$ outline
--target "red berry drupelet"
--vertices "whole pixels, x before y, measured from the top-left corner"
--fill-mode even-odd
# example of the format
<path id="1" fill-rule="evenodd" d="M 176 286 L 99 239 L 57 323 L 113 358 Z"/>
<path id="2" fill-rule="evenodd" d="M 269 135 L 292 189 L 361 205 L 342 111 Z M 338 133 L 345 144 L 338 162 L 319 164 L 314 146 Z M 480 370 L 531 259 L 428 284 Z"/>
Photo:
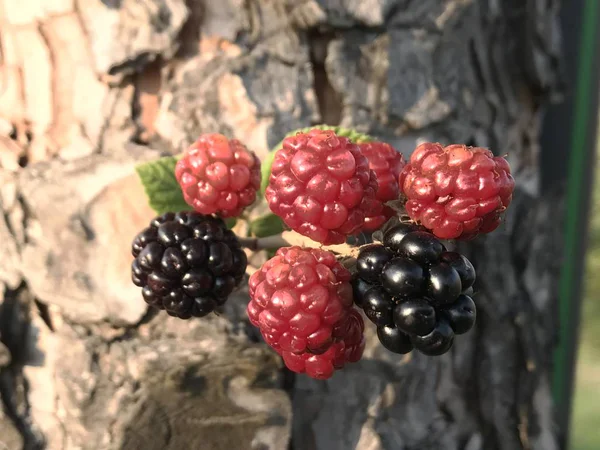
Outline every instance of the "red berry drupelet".
<path id="1" fill-rule="evenodd" d="M 496 229 L 500 223 L 500 216 L 510 204 L 515 183 L 508 163 L 504 157 L 496 157 L 487 149 L 462 145 L 452 145 L 444 147 L 436 143 L 426 143 L 417 147 L 401 174 L 399 180 L 400 186 L 407 199 L 405 207 L 408 214 L 413 220 L 419 222 L 441 239 L 470 239 L 481 233 L 488 233 Z"/>
<path id="2" fill-rule="evenodd" d="M 359 147 L 348 139 L 337 135 L 331 130 L 314 129 L 307 133 L 301 133 L 285 139 L 281 149 L 276 153 L 269 182 L 265 195 L 272 211 L 283 219 L 286 225 L 295 231 L 313 240 L 327 245 L 344 243 L 348 236 L 357 234 L 366 229 L 365 218 L 381 216 L 385 205 L 376 199 L 377 185 L 375 174 L 369 168 L 367 158 L 362 155 Z"/>
<path id="3" fill-rule="evenodd" d="M 249 281 L 250 300 L 247 311 L 250 322 L 259 328 L 265 341 L 283 357 L 289 369 L 316 378 L 329 378 L 335 369 L 342 367 L 345 362 L 353 362 L 360 359 L 364 346 L 363 335 L 364 325 L 361 317 L 353 307 L 351 273 L 340 264 L 332 253 L 319 249 L 306 249 L 298 247 L 286 247 L 278 250 L 275 256 L 265 263 L 260 270 L 254 273 Z"/>
<path id="4" fill-rule="evenodd" d="M 399 176 L 406 162 L 402 154 L 395 149 L 389 144 L 382 142 L 370 142 L 358 144 L 362 153 L 368 160 L 370 169 L 375 173 L 377 181 L 378 187 L 375 198 L 383 203 L 398 199 L 400 192 L 398 184 Z M 385 206 L 379 214 L 365 219 L 367 231 L 374 231 L 380 228 L 387 220 L 395 215 L 395 211 L 389 207 Z"/>
<path id="5" fill-rule="evenodd" d="M 247 258 L 234 233 L 227 228 L 221 219 L 192 212 L 180 212 L 178 213 L 167 213 L 153 219 L 149 226 L 136 236 L 132 244 L 132 253 L 135 258 L 131 266 L 133 283 L 142 288 L 142 296 L 148 304 L 159 309 L 164 309 L 170 315 L 183 319 L 206 316 L 217 307 L 224 304 L 230 294 L 241 282 L 244 276 L 247 264 Z"/>
<path id="6" fill-rule="evenodd" d="M 175 175 L 182 190 L 185 201 L 197 211 L 202 214 L 217 214 L 223 218 L 239 216 L 243 209 L 252 204 L 256 198 L 256 192 L 260 186 L 260 162 L 256 155 L 245 147 L 242 143 L 235 139 L 229 140 L 222 134 L 204 134 L 184 153 L 184 156 L 178 161 L 175 170 Z"/>
<path id="7" fill-rule="evenodd" d="M 291 370 L 297 373 L 305 373 L 311 377 L 317 379 L 327 379 L 331 377 L 335 371 L 343 369 L 346 363 L 358 362 L 361 358 L 365 347 L 364 328 L 364 322 L 362 317 L 356 309 L 351 309 L 346 316 L 336 327 L 338 328 L 337 335 L 341 336 L 340 340 L 335 340 L 331 346 L 323 353 L 317 354 L 306 352 L 299 354 L 283 351 L 281 354 L 287 367 Z"/>
<path id="8" fill-rule="evenodd" d="M 398 181 L 399 176 L 406 163 L 402 154 L 389 144 L 382 142 L 369 142 L 359 144 L 362 154 L 368 159 L 369 167 L 375 173 L 378 184 L 378 189 L 375 197 L 382 202 L 386 202 L 398 199 L 400 192 Z"/>

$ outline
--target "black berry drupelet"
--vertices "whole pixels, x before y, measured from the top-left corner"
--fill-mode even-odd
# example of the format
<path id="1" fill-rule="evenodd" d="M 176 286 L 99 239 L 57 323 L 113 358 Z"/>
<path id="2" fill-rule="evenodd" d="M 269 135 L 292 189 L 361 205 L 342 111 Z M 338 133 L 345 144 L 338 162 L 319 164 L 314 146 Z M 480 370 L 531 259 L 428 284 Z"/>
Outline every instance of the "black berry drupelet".
<path id="1" fill-rule="evenodd" d="M 221 219 L 188 211 L 175 213 L 167 213 L 152 220 L 149 227 L 140 232 L 132 242 L 132 253 L 135 258 L 132 264 L 132 282 L 142 288 L 142 296 L 149 305 L 165 310 L 170 315 L 185 319 L 205 316 L 224 303 L 233 290 L 241 283 L 246 270 L 247 258 L 234 233 L 228 229 Z"/>
<path id="2" fill-rule="evenodd" d="M 353 281 L 354 298 L 357 305 L 364 309 L 366 315 L 377 327 L 377 335 L 383 346 L 392 352 L 403 354 L 410 352 L 413 348 L 427 355 L 442 355 L 452 347 L 455 334 L 465 333 L 473 327 L 476 317 L 476 307 L 470 296 L 476 277 L 473 265 L 463 256 L 455 252 L 448 252 L 442 243 L 432 234 L 410 224 L 403 223 L 392 227 L 383 234 L 382 242 L 364 246 L 360 249 L 356 264 L 357 269 Z"/>

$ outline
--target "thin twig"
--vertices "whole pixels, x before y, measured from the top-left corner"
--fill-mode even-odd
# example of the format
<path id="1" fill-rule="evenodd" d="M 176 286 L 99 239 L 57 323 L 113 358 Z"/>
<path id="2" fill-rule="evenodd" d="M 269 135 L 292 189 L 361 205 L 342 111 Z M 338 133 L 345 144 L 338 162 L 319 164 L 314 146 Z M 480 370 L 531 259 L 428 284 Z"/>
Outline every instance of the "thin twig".
<path id="1" fill-rule="evenodd" d="M 277 249 L 283 247 L 290 246 L 291 244 L 285 240 L 281 234 L 277 234 L 279 235 L 275 235 L 262 238 L 238 238 L 241 246 L 249 249 L 253 251 L 263 250 L 270 249 Z"/>
<path id="2" fill-rule="evenodd" d="M 356 258 L 360 247 L 353 246 L 346 244 L 331 245 L 327 246 L 312 240 L 297 233 L 285 231 L 283 233 L 271 236 L 260 238 L 251 238 L 240 237 L 239 241 L 242 247 L 255 251 L 270 249 L 277 249 L 282 247 L 297 246 L 308 248 L 317 248 L 333 252 L 339 255 Z"/>

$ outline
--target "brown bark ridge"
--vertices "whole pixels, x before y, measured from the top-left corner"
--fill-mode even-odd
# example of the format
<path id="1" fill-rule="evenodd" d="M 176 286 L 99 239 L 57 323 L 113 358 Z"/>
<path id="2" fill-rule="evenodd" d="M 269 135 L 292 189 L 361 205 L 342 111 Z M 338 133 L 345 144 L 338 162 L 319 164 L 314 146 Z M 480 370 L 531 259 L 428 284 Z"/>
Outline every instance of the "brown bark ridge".
<path id="1" fill-rule="evenodd" d="M 538 192 L 538 128 L 543 105 L 557 89 L 559 53 L 558 0 L 490 0 L 48 0 L 41 2 L 0 0 L 0 295 L 0 449 L 132 449 L 391 450 L 557 450 L 549 381 L 557 324 L 557 276 L 559 268 L 562 192 Z M 371 328 L 366 357 L 326 382 L 286 374 L 279 359 L 251 331 L 244 317 L 245 291 L 231 299 L 225 315 L 188 323 L 148 312 L 129 279 L 129 242 L 152 216 L 133 170 L 136 163 L 181 150 L 203 132 L 219 131 L 242 140 L 261 156 L 288 131 L 321 122 L 353 127 L 389 141 L 407 156 L 420 140 L 488 146 L 499 155 L 508 154 L 519 186 L 503 227 L 488 237 L 462 247 L 478 268 L 477 300 L 480 315 L 475 331 L 457 340 L 453 353 L 439 358 L 394 356 L 377 345 Z"/>

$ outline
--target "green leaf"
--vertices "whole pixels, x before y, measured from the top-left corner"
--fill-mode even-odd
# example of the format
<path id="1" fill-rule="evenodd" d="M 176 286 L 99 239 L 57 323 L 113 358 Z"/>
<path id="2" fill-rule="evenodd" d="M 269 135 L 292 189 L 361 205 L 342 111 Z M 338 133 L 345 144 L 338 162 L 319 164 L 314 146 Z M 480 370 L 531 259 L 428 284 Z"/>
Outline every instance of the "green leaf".
<path id="1" fill-rule="evenodd" d="M 136 170 L 147 194 L 150 207 L 158 214 L 163 214 L 167 212 L 174 212 L 191 210 L 194 209 L 185 202 L 181 189 L 175 177 L 175 166 L 177 161 L 176 157 L 164 157 L 157 160 L 142 164 L 137 166 Z"/>
<path id="2" fill-rule="evenodd" d="M 273 236 L 282 232 L 285 230 L 285 225 L 280 217 L 272 213 L 268 213 L 252 221 L 250 225 L 250 230 L 253 235 L 260 238 L 263 237 Z"/>
<path id="3" fill-rule="evenodd" d="M 308 127 L 292 131 L 285 136 L 286 138 L 294 135 L 300 132 L 305 133 L 313 129 L 332 130 L 338 135 L 347 138 L 356 143 L 372 142 L 376 139 L 366 134 L 360 133 L 352 129 L 348 129 L 336 126 L 322 125 L 315 125 L 317 126 Z M 261 168 L 261 173 L 262 177 L 261 182 L 261 189 L 260 191 L 263 196 L 268 184 L 272 165 L 277 151 L 282 148 L 283 139 L 279 144 L 275 146 L 272 150 L 266 157 L 262 163 Z"/>
<path id="4" fill-rule="evenodd" d="M 227 228 L 231 230 L 237 223 L 237 218 L 233 217 L 232 217 L 224 220 L 227 227 Z"/>

